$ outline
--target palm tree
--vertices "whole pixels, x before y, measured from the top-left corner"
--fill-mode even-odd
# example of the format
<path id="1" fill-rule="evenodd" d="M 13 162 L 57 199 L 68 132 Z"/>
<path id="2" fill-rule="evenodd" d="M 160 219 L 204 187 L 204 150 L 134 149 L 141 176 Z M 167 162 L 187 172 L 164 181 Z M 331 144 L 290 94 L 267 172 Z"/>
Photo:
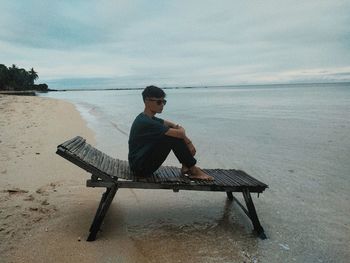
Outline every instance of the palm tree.
<path id="1" fill-rule="evenodd" d="M 29 73 L 31 80 L 31 85 L 33 85 L 35 80 L 38 79 L 38 75 L 36 71 L 35 72 L 33 68 L 31 68 L 31 71 L 30 69 Z"/>
<path id="2" fill-rule="evenodd" d="M 5 65 L 1 64 L 0 65 L 0 90 L 5 88 L 8 84 L 8 79 L 9 81 L 8 74 L 8 69 Z"/>

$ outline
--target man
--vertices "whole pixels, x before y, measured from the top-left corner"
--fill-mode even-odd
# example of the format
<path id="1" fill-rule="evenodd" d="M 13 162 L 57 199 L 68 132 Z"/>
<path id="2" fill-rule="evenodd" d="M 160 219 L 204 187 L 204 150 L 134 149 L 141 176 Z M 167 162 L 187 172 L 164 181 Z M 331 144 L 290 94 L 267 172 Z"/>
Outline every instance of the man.
<path id="1" fill-rule="evenodd" d="M 162 89 L 155 86 L 147 86 L 142 93 L 143 99 L 145 106 L 144 111 L 137 116 L 132 125 L 129 137 L 129 153 L 128 158 L 131 169 L 138 178 L 147 178 L 162 165 L 172 149 L 179 162 L 182 164 L 181 173 L 186 174 L 192 179 L 197 180 L 213 180 L 213 178 L 202 171 L 196 164 L 196 160 L 194 157 L 196 150 L 192 142 L 186 135 L 184 128 L 169 121 L 155 117 L 156 114 L 162 112 L 166 102 L 165 98 L 166 94 Z"/>

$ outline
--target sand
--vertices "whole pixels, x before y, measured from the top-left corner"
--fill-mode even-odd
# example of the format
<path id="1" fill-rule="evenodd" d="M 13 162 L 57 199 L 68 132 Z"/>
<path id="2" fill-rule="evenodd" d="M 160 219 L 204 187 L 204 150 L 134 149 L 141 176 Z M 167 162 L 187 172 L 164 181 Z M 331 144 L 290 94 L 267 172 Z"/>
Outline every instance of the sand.
<path id="1" fill-rule="evenodd" d="M 114 200 L 103 225 L 103 231 L 95 242 L 86 242 L 89 228 L 100 199 L 103 189 L 86 188 L 85 182 L 90 176 L 81 169 L 55 154 L 57 145 L 79 134 L 88 139 L 89 143 L 95 144 L 94 134 L 88 127 L 72 104 L 62 101 L 39 97 L 0 95 L 0 241 L 0 262 L 258 262 L 256 253 L 256 238 L 246 234 L 245 226 L 231 221 L 243 222 L 248 221 L 240 215 L 232 216 L 230 204 L 224 204 L 226 199 L 223 193 L 217 194 L 200 193 L 196 195 L 197 201 L 192 202 L 193 196 L 185 191 L 181 195 L 168 191 L 153 191 L 122 189 L 117 193 L 118 200 Z"/>
<path id="2" fill-rule="evenodd" d="M 85 242 L 87 231 L 100 197 L 101 189 L 86 191 L 85 182 L 87 173 L 55 154 L 57 145 L 74 136 L 79 135 L 88 138 L 90 142 L 94 143 L 94 134 L 88 129 L 73 105 L 62 101 L 44 98 L 0 95 L 0 216 L 0 262 L 95 262 L 99 259 L 107 259 L 113 255 L 130 262 L 134 261 L 138 258 L 137 251 L 128 254 L 124 251 L 132 251 L 132 244 L 125 239 L 125 235 L 120 235 L 111 242 L 100 243 L 96 242 L 92 243 Z"/>

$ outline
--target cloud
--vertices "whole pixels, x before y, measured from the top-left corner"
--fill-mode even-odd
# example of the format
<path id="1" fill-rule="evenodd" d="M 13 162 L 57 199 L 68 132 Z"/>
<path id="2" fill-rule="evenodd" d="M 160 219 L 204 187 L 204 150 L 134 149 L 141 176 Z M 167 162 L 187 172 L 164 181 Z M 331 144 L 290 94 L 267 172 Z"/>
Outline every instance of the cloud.
<path id="1" fill-rule="evenodd" d="M 244 2 L 232 1 L 114 1 L 49 1 L 1 1 L 0 30 L 0 62 L 9 65 L 14 63 L 26 68 L 33 67 L 37 69 L 42 80 L 64 79 L 63 84 L 66 79 L 112 79 L 132 85 L 140 83 L 159 79 L 164 84 L 215 84 L 271 82 L 330 78 L 346 80 L 348 75 L 340 74 L 342 69 L 349 67 L 350 55 L 350 14 L 350 3 L 346 1 L 309 1 L 305 2 L 285 1 Z M 302 72 L 320 70 L 326 71 L 330 69 L 341 70 L 328 75 L 324 72 L 309 78 Z"/>
<path id="2" fill-rule="evenodd" d="M 57 1 L 34 1 L 25 3 L 12 1 L 8 4 L 1 7 L 5 16 L 1 16 L 1 20 L 2 28 L 0 32 L 0 36 L 2 40 L 18 45 L 29 47 L 57 49 L 75 48 L 86 45 L 91 45 L 108 40 L 108 36 L 100 27 L 99 23 L 93 23 L 93 19 L 89 21 L 83 17 L 88 15 L 88 7 L 82 8 L 80 4 L 70 7 L 63 2 Z M 80 10 L 85 16 L 76 16 L 71 10 L 73 8 Z"/>

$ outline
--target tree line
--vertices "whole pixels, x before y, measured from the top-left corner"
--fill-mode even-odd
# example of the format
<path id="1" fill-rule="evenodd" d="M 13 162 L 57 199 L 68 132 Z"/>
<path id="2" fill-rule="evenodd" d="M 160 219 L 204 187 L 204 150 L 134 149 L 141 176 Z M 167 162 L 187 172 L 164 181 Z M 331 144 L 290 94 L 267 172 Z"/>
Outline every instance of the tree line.
<path id="1" fill-rule="evenodd" d="M 28 71 L 22 68 L 18 68 L 14 63 L 11 67 L 7 67 L 0 63 L 0 90 L 13 90 L 17 91 L 22 90 L 30 90 L 47 91 L 48 89 L 47 84 L 34 84 L 34 81 L 38 79 L 39 77 L 36 71 L 32 68 Z"/>

